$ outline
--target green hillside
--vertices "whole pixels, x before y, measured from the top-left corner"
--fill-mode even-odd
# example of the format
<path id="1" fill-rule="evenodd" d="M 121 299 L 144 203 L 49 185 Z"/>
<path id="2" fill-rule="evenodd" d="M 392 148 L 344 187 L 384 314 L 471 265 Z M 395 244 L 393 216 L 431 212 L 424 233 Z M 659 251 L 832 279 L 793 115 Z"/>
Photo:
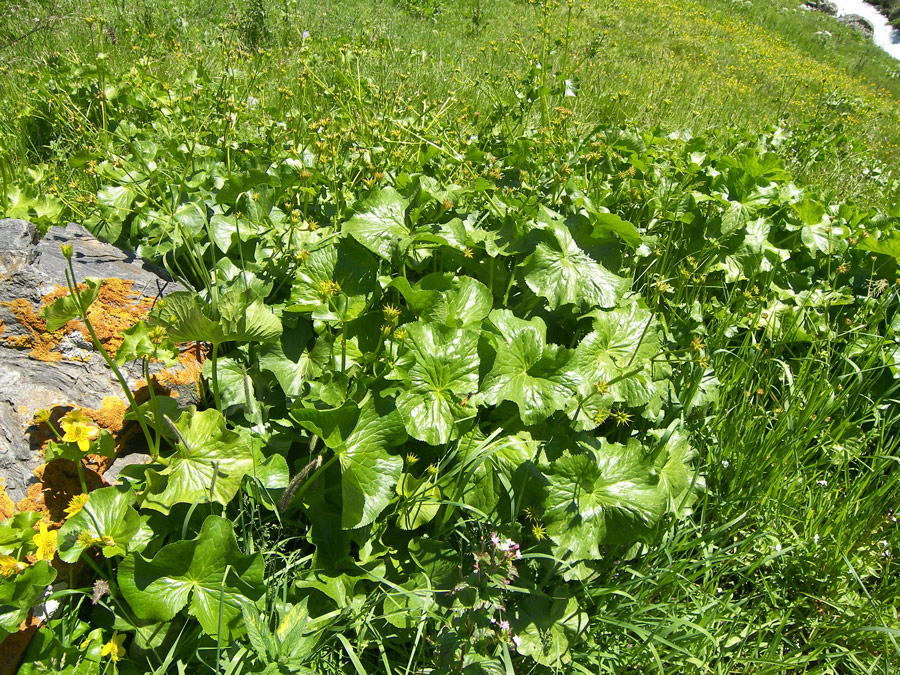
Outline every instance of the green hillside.
<path id="1" fill-rule="evenodd" d="M 151 454 L 151 464 L 130 466 L 120 486 L 87 491 L 85 456 L 112 452 L 111 438 L 92 416 L 55 409 L 34 419 L 49 460 L 64 462 L 83 489 L 57 521 L 33 502 L 13 505 L 0 488 L 0 640 L 17 632 L 49 582 L 60 581 L 61 612 L 35 633 L 18 673 L 467 673 L 887 673 L 900 664 L 896 519 L 900 433 L 900 181 L 900 64 L 833 18 L 784 0 L 614 0 L 586 3 L 512 0 L 158 0 L 18 0 L 0 27 L 0 215 L 34 221 L 42 231 L 69 221 L 159 264 L 190 290 L 168 296 L 125 331 L 115 354 L 96 347 L 113 369 L 171 362 L 181 350 L 205 355 L 196 408 L 179 409 L 162 380 L 124 397 L 133 442 Z M 47 345 L 71 322 L 93 337 L 99 282 L 76 279 L 65 298 L 46 297 Z"/>

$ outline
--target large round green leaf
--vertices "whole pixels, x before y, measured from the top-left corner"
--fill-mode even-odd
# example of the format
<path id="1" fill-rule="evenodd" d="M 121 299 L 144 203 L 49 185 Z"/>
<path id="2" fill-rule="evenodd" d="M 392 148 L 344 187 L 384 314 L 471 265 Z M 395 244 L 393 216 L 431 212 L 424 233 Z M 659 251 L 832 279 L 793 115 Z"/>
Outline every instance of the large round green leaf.
<path id="1" fill-rule="evenodd" d="M 548 482 L 545 495 L 545 522 L 557 556 L 569 555 L 574 559 L 600 559 L 600 544 L 632 542 L 658 520 L 666 503 L 654 480 L 649 460 L 640 444 L 633 442 L 623 445 L 585 436 L 574 450 L 580 454 L 566 454 L 551 464 L 546 473 Z"/>
<path id="2" fill-rule="evenodd" d="M 404 425 L 409 435 L 432 445 L 444 444 L 458 436 L 458 422 L 475 416 L 474 406 L 463 405 L 461 400 L 478 391 L 479 358 L 477 350 L 479 335 L 476 331 L 452 328 L 435 323 L 425 324 L 417 322 L 403 326 L 408 332 L 405 352 L 398 358 L 392 378 L 403 380 L 404 388 L 397 398 L 397 406 L 403 418 Z"/>
<path id="3" fill-rule="evenodd" d="M 567 228 L 563 224 L 551 223 L 543 233 L 543 240 L 532 254 L 522 263 L 521 272 L 528 287 L 536 294 L 547 299 L 552 310 L 568 303 L 583 311 L 596 307 L 613 308 L 628 287 L 628 281 L 608 270 L 579 248 Z"/>
<path id="4" fill-rule="evenodd" d="M 208 501 L 228 504 L 239 489 L 243 477 L 253 471 L 255 463 L 251 440 L 245 435 L 227 429 L 223 415 L 214 408 L 200 412 L 185 411 L 174 425 L 181 433 L 173 456 L 159 458 L 146 472 L 148 487 L 142 506 L 167 513 L 173 504 Z"/>
<path id="5" fill-rule="evenodd" d="M 59 557 L 66 562 L 75 562 L 84 550 L 95 545 L 101 546 L 106 557 L 125 554 L 130 548 L 131 539 L 140 531 L 141 519 L 133 505 L 136 499 L 134 492 L 116 487 L 106 487 L 91 492 L 87 501 L 83 508 L 67 520 L 58 532 Z"/>
<path id="6" fill-rule="evenodd" d="M 370 398 L 360 407 L 350 401 L 339 409 L 321 410 L 297 407 L 290 413 L 303 426 L 322 438 L 334 451 L 340 463 L 343 506 L 341 524 L 346 529 L 354 529 L 372 523 L 393 498 L 393 490 L 402 472 L 402 459 L 387 452 L 387 448 L 404 442 L 407 437 L 400 415 L 391 401 L 375 401 Z"/>
<path id="7" fill-rule="evenodd" d="M 401 242 L 411 233 L 406 223 L 405 212 L 408 204 L 394 188 L 387 187 L 372 193 L 355 206 L 356 214 L 343 224 L 341 230 L 355 239 L 369 250 L 390 262 L 398 257 L 401 252 Z"/>
<path id="8" fill-rule="evenodd" d="M 325 320 L 340 320 L 345 321 L 358 317 L 366 308 L 366 299 L 377 287 L 376 278 L 377 262 L 365 249 L 351 239 L 345 238 L 336 243 L 331 243 L 313 251 L 300 266 L 293 281 L 289 310 L 315 313 L 315 318 Z M 344 304 L 336 305 L 338 298 Z"/>
<path id="9" fill-rule="evenodd" d="M 263 577 L 264 566 L 261 555 L 244 555 L 239 548 L 230 521 L 217 516 L 209 516 L 204 522 L 197 539 L 165 545 L 152 559 L 146 560 L 138 554 L 129 554 L 120 565 L 118 573 L 119 587 L 135 615 L 144 620 L 169 621 L 190 602 L 188 613 L 197 618 L 206 634 L 219 636 L 220 616 L 222 629 L 220 637 L 227 640 L 231 635 L 243 632 L 241 606 L 247 602 L 256 602 L 265 592 Z"/>
<path id="10" fill-rule="evenodd" d="M 281 322 L 269 308 L 238 278 L 217 288 L 217 303 L 215 308 L 195 293 L 183 291 L 173 293 L 157 303 L 149 318 L 149 323 L 165 326 L 170 338 L 178 342 L 203 341 L 219 344 L 226 342 L 268 342 L 278 339 L 282 332 Z"/>
<path id="11" fill-rule="evenodd" d="M 546 326 L 540 318 L 536 317 L 528 321 L 517 318 L 508 310 L 494 310 L 489 317 L 498 334 L 496 359 L 492 368 L 482 384 L 481 397 L 487 404 L 495 404 L 505 400 L 514 402 L 518 406 L 520 417 L 525 424 L 534 424 L 542 421 L 555 412 L 564 409 L 579 383 L 578 375 L 570 369 L 571 352 L 563 347 L 546 343 Z"/>

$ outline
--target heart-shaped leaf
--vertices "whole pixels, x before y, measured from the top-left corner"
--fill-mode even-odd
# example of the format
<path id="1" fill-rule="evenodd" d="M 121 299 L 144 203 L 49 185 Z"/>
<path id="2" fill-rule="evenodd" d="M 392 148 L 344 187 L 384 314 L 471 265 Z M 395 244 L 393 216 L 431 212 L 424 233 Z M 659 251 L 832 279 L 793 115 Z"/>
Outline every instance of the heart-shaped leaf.
<path id="1" fill-rule="evenodd" d="M 333 449 L 341 466 L 343 508 L 341 524 L 344 529 L 353 529 L 371 524 L 390 502 L 393 496 L 392 491 L 402 472 L 402 459 L 388 453 L 387 448 L 404 442 L 407 437 L 400 415 L 391 401 L 375 401 L 370 398 L 360 408 L 350 402 L 340 408 L 329 410 L 295 408 L 291 413 L 301 424 L 321 437 Z"/>
<path id="2" fill-rule="evenodd" d="M 481 397 L 487 404 L 495 404 L 505 400 L 512 401 L 518 406 L 520 417 L 525 424 L 535 424 L 543 420 L 556 411 L 563 410 L 580 382 L 576 374 L 569 367 L 572 353 L 566 348 L 546 343 L 546 325 L 538 316 L 527 322 L 514 316 L 510 310 L 493 310 L 490 315 L 490 320 L 497 332 L 497 354 L 493 367 L 482 384 Z"/>
<path id="3" fill-rule="evenodd" d="M 244 555 L 238 546 L 231 522 L 218 516 L 208 516 L 204 522 L 196 539 L 176 542 L 163 547 L 152 559 L 147 560 L 137 554 L 129 554 L 119 566 L 118 577 L 119 586 L 125 598 L 137 617 L 144 620 L 169 621 L 190 602 L 188 613 L 198 619 L 205 633 L 225 639 L 243 632 L 241 605 L 259 600 L 265 592 L 263 576 L 264 567 L 261 555 Z"/>
<path id="4" fill-rule="evenodd" d="M 124 490 L 118 487 L 106 487 L 91 492 L 83 508 L 65 521 L 58 533 L 59 557 L 66 562 L 75 562 L 86 549 L 96 546 L 102 549 L 105 556 L 123 555 L 132 549 L 131 542 L 141 527 L 141 518 L 133 507 L 136 497 L 132 489 Z"/>
<path id="5" fill-rule="evenodd" d="M 408 333 L 404 351 L 397 360 L 392 378 L 402 380 L 404 387 L 396 400 L 408 434 L 433 446 L 444 444 L 458 436 L 458 422 L 475 416 L 474 406 L 463 405 L 461 401 L 478 390 L 479 359 L 477 350 L 479 335 L 476 331 L 452 328 L 438 324 L 424 324 L 418 322 L 404 325 Z"/>
<path id="6" fill-rule="evenodd" d="M 548 482 L 545 493 L 545 521 L 557 555 L 571 555 L 573 559 L 600 559 L 599 547 L 603 543 L 631 543 L 656 522 L 662 513 L 665 503 L 652 476 L 650 463 L 642 447 L 636 442 L 622 445 L 584 436 L 575 450 L 580 454 L 566 454 L 551 464 L 546 473 Z"/>
<path id="7" fill-rule="evenodd" d="M 372 193 L 355 206 L 355 215 L 342 225 L 341 231 L 351 236 L 368 249 L 389 262 L 398 258 L 401 252 L 401 241 L 410 235 L 410 231 L 406 223 L 405 212 L 408 204 L 394 188 L 387 187 Z"/>
<path id="8" fill-rule="evenodd" d="M 281 322 L 259 297 L 254 297 L 254 292 L 247 288 L 239 277 L 219 287 L 217 292 L 218 300 L 216 309 L 197 294 L 184 291 L 174 292 L 157 303 L 148 320 L 150 324 L 165 326 L 170 338 L 178 342 L 203 341 L 219 344 L 226 342 L 269 342 L 278 339 L 282 332 Z"/>
<path id="9" fill-rule="evenodd" d="M 142 506 L 167 513 L 173 504 L 209 501 L 228 504 L 237 492 L 245 475 L 252 472 L 258 457 L 254 457 L 251 440 L 247 435 L 227 430 L 223 414 L 213 408 L 200 412 L 185 411 L 174 425 L 180 431 L 175 454 L 168 457 L 160 457 L 146 472 L 148 487 Z"/>
<path id="10" fill-rule="evenodd" d="M 543 234 L 543 240 L 521 266 L 521 273 L 528 287 L 537 295 L 547 299 L 551 308 L 556 309 L 562 305 L 570 304 L 581 310 L 588 310 L 596 307 L 609 308 L 614 307 L 629 285 L 627 280 L 606 269 L 578 247 L 569 231 L 563 224 L 551 222 Z"/>

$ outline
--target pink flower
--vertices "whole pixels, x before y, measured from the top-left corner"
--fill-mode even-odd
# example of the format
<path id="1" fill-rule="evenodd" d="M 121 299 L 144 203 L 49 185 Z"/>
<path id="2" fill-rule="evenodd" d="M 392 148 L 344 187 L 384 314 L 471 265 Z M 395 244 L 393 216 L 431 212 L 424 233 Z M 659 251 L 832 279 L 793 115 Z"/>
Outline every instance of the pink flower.
<path id="1" fill-rule="evenodd" d="M 506 631 L 510 630 L 510 625 L 508 621 L 506 620 L 502 620 L 499 624 L 500 629 Z"/>
<path id="2" fill-rule="evenodd" d="M 496 546 L 500 545 L 500 537 L 495 533 L 497 532 L 492 532 L 491 535 L 491 541 L 494 546 Z"/>

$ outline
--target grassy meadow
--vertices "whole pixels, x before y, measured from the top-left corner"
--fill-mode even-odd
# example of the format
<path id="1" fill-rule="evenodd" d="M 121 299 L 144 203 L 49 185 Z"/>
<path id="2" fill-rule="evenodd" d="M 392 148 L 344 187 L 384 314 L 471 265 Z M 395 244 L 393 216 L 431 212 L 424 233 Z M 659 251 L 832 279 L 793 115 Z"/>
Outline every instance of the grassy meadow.
<path id="1" fill-rule="evenodd" d="M 178 411 L 162 394 L 131 408 L 154 463 L 125 473 L 124 485 L 75 497 L 67 518 L 23 511 L 0 522 L 0 638 L 15 632 L 48 582 L 88 567 L 96 583 L 59 592 L 63 608 L 35 637 L 18 672 L 112 673 L 888 673 L 899 667 L 900 327 L 900 64 L 830 17 L 784 0 L 617 0 L 577 3 L 512 0 L 236 0 L 17 0 L 0 27 L 0 215 L 31 220 L 42 230 L 71 221 L 159 263 L 192 291 L 158 304 L 107 362 L 172 360 L 179 344 L 207 343 L 201 410 Z M 57 426 L 47 456 L 81 465 L 84 448 L 104 453 L 106 432 L 77 417 L 49 415 L 36 423 Z M 42 309 L 50 334 L 74 320 L 88 325 L 92 284 Z"/>

